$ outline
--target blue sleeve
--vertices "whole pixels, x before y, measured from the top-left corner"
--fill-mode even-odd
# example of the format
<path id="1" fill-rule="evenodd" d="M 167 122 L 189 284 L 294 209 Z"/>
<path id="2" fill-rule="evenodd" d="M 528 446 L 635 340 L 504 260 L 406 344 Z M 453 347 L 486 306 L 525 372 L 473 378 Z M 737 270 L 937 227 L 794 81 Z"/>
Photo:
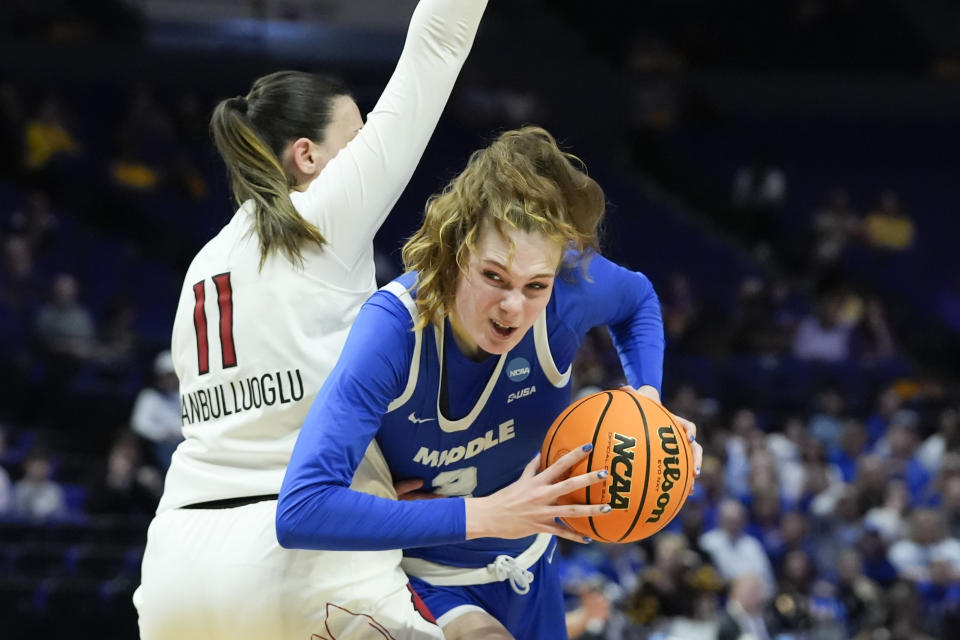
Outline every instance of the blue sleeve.
<path id="1" fill-rule="evenodd" d="M 282 547 L 290 548 L 341 550 L 383 550 L 462 542 L 465 538 L 465 507 L 463 498 L 446 498 L 416 501 L 398 501 L 358 492 L 350 488 L 351 480 L 369 444 L 376 434 L 390 402 L 401 394 L 407 380 L 413 344 L 410 314 L 393 294 L 378 292 L 367 301 L 358 315 L 336 366 L 320 390 L 307 416 L 295 446 L 280 492 L 276 520 L 277 537 Z"/>
<path id="2" fill-rule="evenodd" d="M 576 266 L 557 280 L 556 302 L 558 318 L 570 328 L 580 339 L 593 327 L 607 325 L 610 331 L 628 382 L 634 387 L 649 385 L 661 391 L 665 342 L 660 302 L 650 281 L 645 275 L 619 266 L 600 255 L 594 254 L 589 258 L 586 278 L 581 265 Z"/>

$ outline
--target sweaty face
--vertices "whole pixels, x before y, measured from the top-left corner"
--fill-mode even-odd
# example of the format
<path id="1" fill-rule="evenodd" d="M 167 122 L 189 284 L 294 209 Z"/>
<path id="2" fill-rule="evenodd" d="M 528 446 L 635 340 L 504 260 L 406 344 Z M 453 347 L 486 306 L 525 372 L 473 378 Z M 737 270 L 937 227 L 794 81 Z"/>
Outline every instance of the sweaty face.
<path id="1" fill-rule="evenodd" d="M 539 233 L 509 231 L 506 238 L 493 228 L 487 228 L 482 232 L 465 271 L 460 274 L 450 320 L 456 342 L 463 353 L 474 358 L 482 358 L 485 354 L 504 354 L 517 345 L 549 301 L 555 276 L 561 260 L 562 250 L 558 243 Z"/>

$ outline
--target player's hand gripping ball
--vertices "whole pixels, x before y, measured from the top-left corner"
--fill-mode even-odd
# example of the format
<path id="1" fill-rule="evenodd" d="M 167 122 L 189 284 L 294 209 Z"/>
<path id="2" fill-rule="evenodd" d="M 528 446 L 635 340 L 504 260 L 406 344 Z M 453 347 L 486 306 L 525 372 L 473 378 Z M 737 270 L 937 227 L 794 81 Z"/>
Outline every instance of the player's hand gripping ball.
<path id="1" fill-rule="evenodd" d="M 662 405 L 642 395 L 621 389 L 597 392 L 576 401 L 558 416 L 545 437 L 541 452 L 541 465 L 543 470 L 569 451 L 590 441 L 594 446 L 588 457 L 571 470 L 573 476 L 607 469 L 610 475 L 607 480 L 561 497 L 557 504 L 609 504 L 612 512 L 596 517 L 563 519 L 565 525 L 586 537 L 605 542 L 626 543 L 649 537 L 659 531 L 675 517 L 684 503 L 694 480 L 693 454 L 685 431 Z"/>

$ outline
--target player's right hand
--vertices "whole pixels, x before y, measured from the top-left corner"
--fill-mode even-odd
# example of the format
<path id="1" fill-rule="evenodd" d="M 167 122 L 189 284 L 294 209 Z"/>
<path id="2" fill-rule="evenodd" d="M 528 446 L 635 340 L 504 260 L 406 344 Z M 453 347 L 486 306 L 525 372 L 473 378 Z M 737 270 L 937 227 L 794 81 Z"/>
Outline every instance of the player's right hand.
<path id="1" fill-rule="evenodd" d="M 610 512 L 610 505 L 556 505 L 559 497 L 605 480 L 608 475 L 606 469 L 568 478 L 572 468 L 590 453 L 592 445 L 587 444 L 564 455 L 541 473 L 536 473 L 541 463 L 539 454 L 528 464 L 520 478 L 513 483 L 491 495 L 478 498 L 466 497 L 466 519 L 467 539 L 483 537 L 497 537 L 511 539 L 526 537 L 538 533 L 548 533 L 577 542 L 589 542 L 590 540 L 558 523 L 557 518 L 598 516 Z"/>

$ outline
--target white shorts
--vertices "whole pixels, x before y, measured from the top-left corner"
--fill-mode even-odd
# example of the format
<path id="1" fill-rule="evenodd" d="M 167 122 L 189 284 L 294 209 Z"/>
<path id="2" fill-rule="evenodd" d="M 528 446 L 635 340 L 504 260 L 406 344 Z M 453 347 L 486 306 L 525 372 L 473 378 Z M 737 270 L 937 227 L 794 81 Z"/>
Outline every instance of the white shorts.
<path id="1" fill-rule="evenodd" d="M 150 525 L 142 569 L 141 585 L 134 594 L 142 640 L 182 640 L 189 637 L 214 640 L 442 640 L 441 630 L 417 610 L 406 576 L 400 568 L 400 551 L 350 552 L 287 550 L 280 547 L 275 535 L 275 500 L 227 509 L 173 509 L 159 514 Z"/>

